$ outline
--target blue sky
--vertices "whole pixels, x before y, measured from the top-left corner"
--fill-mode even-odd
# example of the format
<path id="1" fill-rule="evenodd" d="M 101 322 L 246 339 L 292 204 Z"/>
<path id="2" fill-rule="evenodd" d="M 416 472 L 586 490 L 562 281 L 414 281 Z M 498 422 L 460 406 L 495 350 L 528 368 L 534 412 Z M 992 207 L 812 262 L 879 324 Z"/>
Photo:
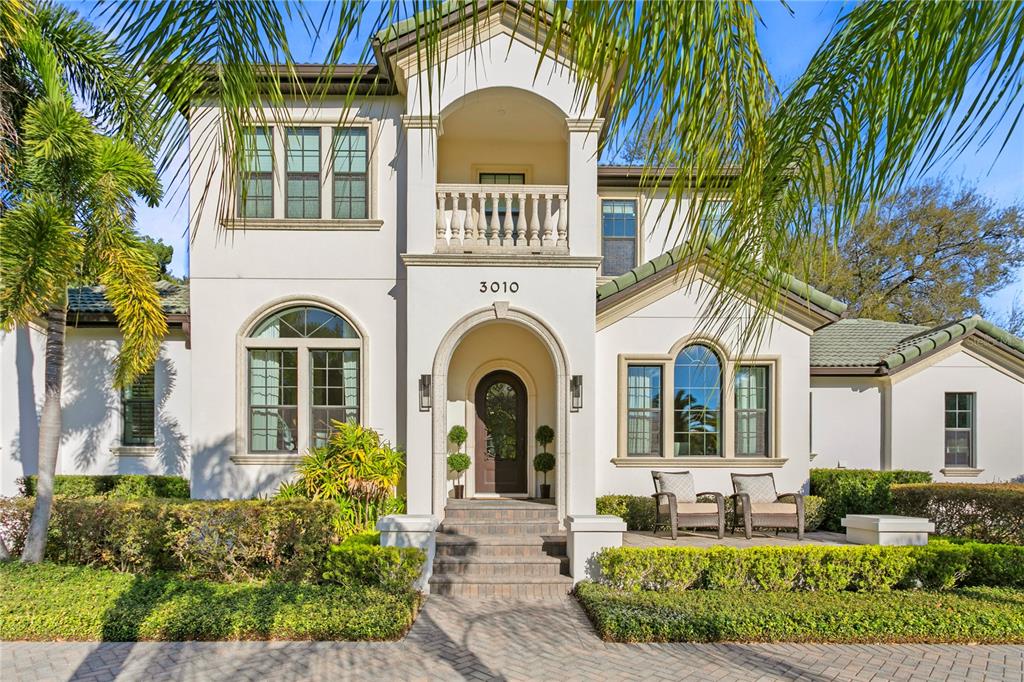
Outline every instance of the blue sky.
<path id="1" fill-rule="evenodd" d="M 779 2 L 757 2 L 764 23 L 759 32 L 761 46 L 771 71 L 781 87 L 785 88 L 802 72 L 816 49 L 827 34 L 843 4 L 836 2 L 790 2 L 791 13 Z M 1001 156 L 996 156 L 1008 126 L 987 145 L 968 152 L 936 169 L 930 174 L 977 185 L 979 190 L 1000 204 L 1024 202 L 1024 125 L 1019 127 Z M 141 231 L 162 239 L 174 247 L 175 253 L 172 269 L 177 274 L 186 273 L 186 236 L 187 210 L 180 206 L 180 196 L 166 199 L 164 204 L 154 209 L 140 207 L 138 214 L 138 223 Z M 1024 269 L 1018 281 L 984 303 L 996 315 L 1004 313 L 1024 288 Z M 299 47 L 305 32 L 297 30 L 293 42 L 297 60 L 318 61 L 319 55 Z M 359 56 L 362 46 L 353 44 L 346 50 L 345 59 L 354 62 Z M 85 9 L 82 4 L 68 3 L 81 11 Z"/>

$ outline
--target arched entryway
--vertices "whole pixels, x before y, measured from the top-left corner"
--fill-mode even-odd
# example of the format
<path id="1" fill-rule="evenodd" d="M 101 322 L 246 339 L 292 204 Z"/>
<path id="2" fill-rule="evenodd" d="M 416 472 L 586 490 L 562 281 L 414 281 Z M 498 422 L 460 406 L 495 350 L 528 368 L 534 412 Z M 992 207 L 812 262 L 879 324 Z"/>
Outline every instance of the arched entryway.
<path id="1" fill-rule="evenodd" d="M 475 420 L 475 450 L 473 454 L 475 475 L 475 490 L 476 494 L 523 495 L 528 494 L 528 473 L 527 390 L 523 381 L 515 373 L 505 370 L 497 370 L 485 375 L 478 383 L 474 392 Z"/>

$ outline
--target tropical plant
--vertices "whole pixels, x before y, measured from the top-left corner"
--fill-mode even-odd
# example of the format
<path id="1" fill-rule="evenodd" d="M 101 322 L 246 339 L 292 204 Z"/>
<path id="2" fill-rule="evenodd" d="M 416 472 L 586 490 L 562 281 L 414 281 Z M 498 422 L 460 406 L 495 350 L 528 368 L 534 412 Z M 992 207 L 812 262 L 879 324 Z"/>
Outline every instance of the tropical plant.
<path id="1" fill-rule="evenodd" d="M 343 536 L 374 529 L 377 519 L 381 516 L 404 511 L 404 501 L 397 494 L 397 488 L 405 468 L 405 457 L 402 451 L 394 449 L 375 430 L 356 424 L 332 420 L 330 437 L 325 445 L 312 448 L 303 456 L 297 467 L 298 479 L 282 484 L 275 497 L 282 499 L 302 498 L 335 501 L 339 506 L 336 522 L 338 533 Z"/>
<path id="2" fill-rule="evenodd" d="M 46 322 L 46 337 L 44 399 L 40 420 L 36 505 L 22 557 L 23 562 L 39 562 L 44 554 L 62 422 L 61 397 L 68 288 L 87 270 L 97 273 L 124 337 L 113 376 L 116 387 L 129 386 L 136 376 L 152 367 L 167 327 L 154 281 L 155 264 L 134 230 L 134 200 L 139 197 L 155 206 L 162 192 L 149 157 L 129 138 L 100 135 L 97 120 L 77 111 L 66 76 L 66 53 L 58 57 L 60 44 L 50 41 L 51 29 L 76 28 L 96 44 L 78 47 L 110 50 L 99 34 L 69 22 L 43 25 L 31 21 L 5 63 L 29 88 L 17 93 L 24 108 L 16 118 L 18 137 L 14 150 L 7 195 L 10 208 L 0 218 L 0 324 L 6 331 L 44 315 Z"/>

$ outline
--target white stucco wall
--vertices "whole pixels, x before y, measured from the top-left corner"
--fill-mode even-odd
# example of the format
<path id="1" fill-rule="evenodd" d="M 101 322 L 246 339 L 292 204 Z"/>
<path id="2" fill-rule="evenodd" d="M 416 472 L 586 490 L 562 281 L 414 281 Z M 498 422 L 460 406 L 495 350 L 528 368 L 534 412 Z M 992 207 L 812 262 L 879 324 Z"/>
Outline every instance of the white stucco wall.
<path id="1" fill-rule="evenodd" d="M 118 450 L 121 434 L 121 409 L 119 392 L 113 388 L 113 371 L 120 335 L 115 329 L 101 328 L 68 329 L 67 333 L 62 401 L 63 424 L 57 474 L 156 474 L 190 476 L 189 450 L 191 378 L 189 353 L 185 347 L 185 336 L 179 331 L 172 331 L 162 344 L 155 375 L 156 405 L 156 446 L 152 452 L 144 456 L 120 454 Z M 3 389 L 2 396 L 2 475 L 0 479 L 0 494 L 8 495 L 17 493 L 16 478 L 37 472 L 38 415 L 43 399 L 43 369 L 45 338 L 41 331 L 20 329 L 2 338 Z"/>
<path id="2" fill-rule="evenodd" d="M 1005 481 L 1024 474 L 1024 379 L 1000 368 L 961 346 L 951 353 L 944 353 L 941 359 L 920 369 L 912 367 L 894 377 L 892 405 L 892 460 L 894 468 L 932 471 L 935 481 Z M 984 471 L 975 478 L 949 477 L 942 474 L 944 466 L 944 396 L 945 392 L 972 392 L 976 394 L 976 466 Z"/>
<path id="3" fill-rule="evenodd" d="M 811 429 L 811 448 L 815 456 L 811 465 L 816 468 L 852 468 L 881 469 L 883 462 L 883 379 L 848 377 L 811 377 L 812 410 Z"/>
<path id="4" fill-rule="evenodd" d="M 659 464 L 641 467 L 616 466 L 611 460 L 618 456 L 618 371 L 619 355 L 667 355 L 677 343 L 695 334 L 706 338 L 707 325 L 702 325 L 698 315 L 700 307 L 693 293 L 681 288 L 597 332 L 596 365 L 597 383 L 596 446 L 597 494 L 652 494 L 651 470 L 659 470 Z M 775 320 L 759 347 L 740 352 L 735 341 L 735 326 L 716 334 L 712 341 L 725 348 L 730 360 L 755 357 L 762 360 L 777 360 L 776 396 L 774 404 L 777 415 L 771 428 L 777 437 L 777 456 L 787 460 L 782 467 L 743 468 L 742 473 L 773 472 L 779 492 L 804 489 L 809 469 L 808 431 L 809 425 L 808 331 L 781 320 Z M 725 457 L 720 465 L 694 464 L 690 468 L 694 474 L 698 490 L 716 490 L 726 494 L 732 491 L 730 472 L 736 471 Z M 726 417 L 723 431 L 736 428 Z M 667 459 L 672 465 L 685 458 Z"/>

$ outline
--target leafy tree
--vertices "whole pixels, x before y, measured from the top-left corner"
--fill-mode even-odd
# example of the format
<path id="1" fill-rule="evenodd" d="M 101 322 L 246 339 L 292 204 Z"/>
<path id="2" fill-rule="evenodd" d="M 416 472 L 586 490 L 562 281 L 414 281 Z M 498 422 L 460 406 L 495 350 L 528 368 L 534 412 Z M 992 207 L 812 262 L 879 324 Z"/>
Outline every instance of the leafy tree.
<path id="1" fill-rule="evenodd" d="M 18 73 L 31 94 L 17 120 L 18 136 L 11 165 L 8 198 L 11 206 L 0 218 L 0 326 L 7 330 L 43 315 L 46 321 L 45 392 L 40 422 L 37 495 L 21 561 L 35 563 L 44 556 L 62 422 L 61 398 L 68 285 L 76 284 L 84 271 L 96 271 L 107 293 L 124 338 L 115 369 L 115 385 L 125 386 L 154 363 L 167 326 L 154 284 L 155 262 L 134 231 L 133 202 L 139 196 L 154 205 L 162 193 L 150 159 L 131 141 L 132 131 L 125 128 L 129 138 L 101 135 L 96 121 L 76 110 L 56 44 L 50 41 L 40 26 L 30 21 L 17 46 Z M 78 23 L 76 35 L 90 44 L 102 44 L 100 37 L 88 24 Z"/>
<path id="2" fill-rule="evenodd" d="M 817 250 L 806 265 L 812 283 L 849 302 L 852 314 L 878 319 L 925 324 L 982 313 L 982 299 L 1014 282 L 1016 270 L 1024 264 L 1024 206 L 999 207 L 972 187 L 953 188 L 938 182 L 928 182 L 891 195 L 841 233 L 837 246 Z"/>

